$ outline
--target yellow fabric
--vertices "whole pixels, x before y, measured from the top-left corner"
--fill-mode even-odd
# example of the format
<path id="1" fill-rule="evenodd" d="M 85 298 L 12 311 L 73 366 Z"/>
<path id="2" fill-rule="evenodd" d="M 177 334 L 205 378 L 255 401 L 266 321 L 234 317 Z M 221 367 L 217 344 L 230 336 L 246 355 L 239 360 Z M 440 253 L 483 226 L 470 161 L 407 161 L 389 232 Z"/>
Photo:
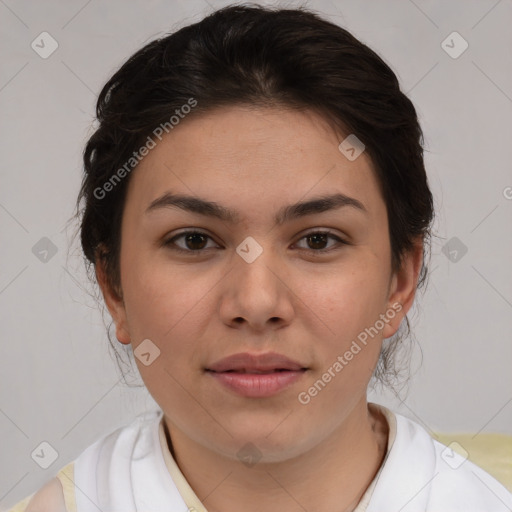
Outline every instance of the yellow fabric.
<path id="1" fill-rule="evenodd" d="M 185 478 L 171 454 L 167 442 L 164 429 L 163 416 L 159 425 L 159 436 L 160 444 L 166 466 L 178 490 L 189 510 L 193 510 L 199 512 L 207 512 L 207 511 Z"/>
<path id="2" fill-rule="evenodd" d="M 74 472 L 74 463 L 72 462 L 60 470 L 56 476 L 61 483 L 63 490 L 64 499 L 67 512 L 77 512 L 77 509 L 75 495 Z"/>
<path id="3" fill-rule="evenodd" d="M 77 512 L 76 505 L 75 496 L 74 473 L 74 466 L 72 462 L 60 470 L 56 476 L 59 480 L 62 486 L 64 499 L 67 512 Z M 35 492 L 15 504 L 8 512 L 24 512 L 35 493 Z"/>
<path id="4" fill-rule="evenodd" d="M 499 481 L 512 492 L 512 435 L 482 433 L 477 435 L 456 433 L 451 434 L 445 433 L 437 433 L 433 436 L 440 442 L 446 446 L 451 445 L 452 449 L 464 456 L 468 453 L 468 458 Z M 159 433 L 160 442 L 166 465 L 175 483 L 187 506 L 192 510 L 199 512 L 208 512 L 186 480 L 169 452 L 162 421 L 160 422 Z M 59 471 L 57 477 L 61 483 L 67 512 L 77 512 L 75 495 L 74 474 L 74 464 L 70 463 Z M 33 493 L 17 503 L 7 512 L 24 512 L 35 493 Z M 390 433 L 390 441 L 394 436 L 393 427 Z M 392 424 L 388 416 L 388 423 Z M 368 503 L 360 504 L 366 506 Z"/>
<path id="5" fill-rule="evenodd" d="M 169 450 L 166 437 L 162 417 L 159 427 L 159 439 L 166 466 L 179 492 L 188 508 L 197 512 L 207 512 L 207 510 L 199 499 L 182 473 Z M 387 409 L 376 404 L 371 405 L 378 409 L 385 417 L 387 421 L 389 429 L 389 434 L 386 458 L 396 438 L 396 420 L 394 414 Z M 380 470 L 364 494 L 354 512 L 363 512 L 367 509 L 380 474 Z"/>
<path id="6" fill-rule="evenodd" d="M 386 419 L 388 426 L 388 439 L 386 453 L 383 463 L 370 485 L 363 495 L 354 512 L 365 512 L 369 505 L 382 470 L 387 460 L 387 458 L 395 441 L 397 432 L 397 425 L 396 418 L 393 412 L 386 408 L 377 404 L 370 403 L 369 406 L 378 410 L 383 414 Z"/>
<path id="7" fill-rule="evenodd" d="M 465 457 L 467 452 L 468 459 L 491 475 L 505 486 L 508 490 L 512 492 L 512 435 L 485 433 L 476 434 L 454 433 L 450 434 L 446 433 L 436 433 L 435 438 L 443 444 L 447 446 L 453 442 L 458 443 L 451 446 L 454 451 Z"/>
<path id="8" fill-rule="evenodd" d="M 35 493 L 34 493 L 20 501 L 12 508 L 7 512 L 24 512 L 28 504 Z"/>

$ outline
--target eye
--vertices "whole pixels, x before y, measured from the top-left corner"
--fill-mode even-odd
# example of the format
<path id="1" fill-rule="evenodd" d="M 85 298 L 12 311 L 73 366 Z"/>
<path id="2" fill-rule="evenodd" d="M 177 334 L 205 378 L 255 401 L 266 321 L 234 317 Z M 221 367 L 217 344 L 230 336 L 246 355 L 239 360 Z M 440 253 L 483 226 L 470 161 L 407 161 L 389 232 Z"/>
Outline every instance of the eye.
<path id="1" fill-rule="evenodd" d="M 168 240 L 163 244 L 178 252 L 189 253 L 193 253 L 200 254 L 206 247 L 208 239 L 212 240 L 210 236 L 205 233 L 198 231 L 187 231 L 175 236 Z M 175 241 L 182 239 L 185 247 L 177 245 Z"/>
<path id="2" fill-rule="evenodd" d="M 329 239 L 337 241 L 334 245 L 333 243 L 334 247 L 339 244 L 348 245 L 344 240 L 328 231 L 315 231 L 307 234 L 299 240 L 306 240 L 309 247 L 299 249 L 307 250 L 311 251 L 315 253 L 322 253 L 329 252 L 333 250 L 333 246 L 326 248 L 324 247 L 327 243 Z"/>
<path id="3" fill-rule="evenodd" d="M 163 242 L 163 245 L 168 247 L 177 252 L 199 255 L 206 249 L 213 248 L 207 246 L 209 240 L 213 241 L 211 237 L 205 233 L 200 231 L 185 231 Z M 299 249 L 309 251 L 315 253 L 323 253 L 330 252 L 338 244 L 349 245 L 344 240 L 328 231 L 314 231 L 303 236 L 300 240 L 306 240 L 308 247 L 299 247 Z M 328 243 L 329 239 L 333 240 L 337 242 L 329 247 L 323 247 Z M 178 240 L 182 241 L 182 245 L 176 244 Z"/>

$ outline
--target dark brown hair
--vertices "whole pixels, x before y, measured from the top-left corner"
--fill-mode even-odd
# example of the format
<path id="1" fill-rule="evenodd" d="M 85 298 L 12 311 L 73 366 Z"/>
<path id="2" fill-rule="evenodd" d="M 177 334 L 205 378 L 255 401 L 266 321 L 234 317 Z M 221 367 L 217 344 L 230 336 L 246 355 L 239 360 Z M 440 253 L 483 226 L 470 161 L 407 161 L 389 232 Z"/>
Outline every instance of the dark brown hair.
<path id="1" fill-rule="evenodd" d="M 81 219 L 81 243 L 89 268 L 102 260 L 110 286 L 122 296 L 119 262 L 120 248 L 120 230 L 129 172 L 104 194 L 97 193 L 132 157 L 159 125 L 169 122 L 169 117 L 192 99 L 197 103 L 186 118 L 223 106 L 242 105 L 310 110 L 316 112 L 344 134 L 354 134 L 363 142 L 375 168 L 388 213 L 393 270 L 399 268 L 404 254 L 412 248 L 416 239 L 422 238 L 426 255 L 433 216 L 433 199 L 428 185 L 423 158 L 423 136 L 413 104 L 401 91 L 396 75 L 377 54 L 344 29 L 305 9 L 278 9 L 247 4 L 229 6 L 216 11 L 197 23 L 185 27 L 170 35 L 151 42 L 131 56 L 103 87 L 97 102 L 98 127 L 86 144 L 84 155 L 84 178 L 77 202 L 77 214 Z M 397 373 L 392 356 L 402 336 L 398 334 L 384 344 L 376 375 L 383 383 Z M 427 267 L 424 261 L 418 284 L 422 285 L 427 274 Z M 407 334 L 411 331 L 406 318 Z"/>

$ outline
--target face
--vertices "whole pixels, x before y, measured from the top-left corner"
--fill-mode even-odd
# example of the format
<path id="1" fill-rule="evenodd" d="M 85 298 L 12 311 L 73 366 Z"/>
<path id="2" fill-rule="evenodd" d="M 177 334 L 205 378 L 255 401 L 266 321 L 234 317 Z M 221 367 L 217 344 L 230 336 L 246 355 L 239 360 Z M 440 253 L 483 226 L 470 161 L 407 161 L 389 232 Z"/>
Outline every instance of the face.
<path id="1" fill-rule="evenodd" d="M 419 250 L 407 257 L 402 270 L 393 274 L 386 208 L 370 158 L 364 152 L 352 162 L 337 148 L 344 137 L 333 132 L 321 118 L 310 112 L 230 107 L 184 120 L 143 159 L 130 178 L 122 223 L 122 238 L 120 258 L 122 301 L 107 289 L 101 267 L 97 273 L 121 343 L 132 344 L 134 351 L 149 354 L 135 359 L 146 387 L 163 410 L 168 424 L 200 445 L 234 459 L 242 446 L 252 441 L 268 460 L 286 460 L 312 448 L 338 429 L 365 399 L 367 385 L 378 359 L 382 339 L 393 335 L 412 302 L 420 261 Z M 223 364 L 224 357 L 243 354 L 235 359 Z"/>

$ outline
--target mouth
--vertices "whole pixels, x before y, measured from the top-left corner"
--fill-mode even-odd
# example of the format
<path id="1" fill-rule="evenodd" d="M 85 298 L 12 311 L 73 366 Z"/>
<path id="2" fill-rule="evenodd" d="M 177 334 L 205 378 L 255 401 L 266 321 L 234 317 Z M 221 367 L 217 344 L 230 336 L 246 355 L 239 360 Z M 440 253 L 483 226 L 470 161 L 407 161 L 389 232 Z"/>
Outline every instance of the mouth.
<path id="1" fill-rule="evenodd" d="M 249 398 L 264 398 L 274 396 L 290 387 L 301 379 L 307 370 L 305 369 L 295 370 L 278 369 L 262 372 L 236 371 L 225 371 L 221 372 L 207 371 L 208 374 L 225 389 L 236 394 Z"/>
<path id="2" fill-rule="evenodd" d="M 302 364 L 281 354 L 270 352 L 258 354 L 244 353 L 234 354 L 217 361 L 205 368 L 208 371 L 219 372 L 261 373 L 266 373 L 282 371 L 299 371 L 307 368 Z"/>
<path id="3" fill-rule="evenodd" d="M 205 369 L 205 373 L 211 376 L 214 380 L 232 392 L 246 397 L 257 398 L 269 397 L 277 394 L 296 383 L 308 371 L 307 367 L 280 354 L 270 353 L 255 355 L 244 353 L 230 356 L 217 362 Z"/>
<path id="4" fill-rule="evenodd" d="M 237 370 L 232 369 L 221 372 L 217 372 L 208 369 L 205 371 L 209 371 L 215 373 L 228 373 L 251 374 L 259 374 L 263 375 L 268 374 L 283 372 L 306 371 L 306 368 L 301 368 L 297 370 L 288 369 L 284 368 L 278 368 L 267 370 L 260 370 L 248 368 L 244 368 L 240 369 L 235 369 Z"/>

